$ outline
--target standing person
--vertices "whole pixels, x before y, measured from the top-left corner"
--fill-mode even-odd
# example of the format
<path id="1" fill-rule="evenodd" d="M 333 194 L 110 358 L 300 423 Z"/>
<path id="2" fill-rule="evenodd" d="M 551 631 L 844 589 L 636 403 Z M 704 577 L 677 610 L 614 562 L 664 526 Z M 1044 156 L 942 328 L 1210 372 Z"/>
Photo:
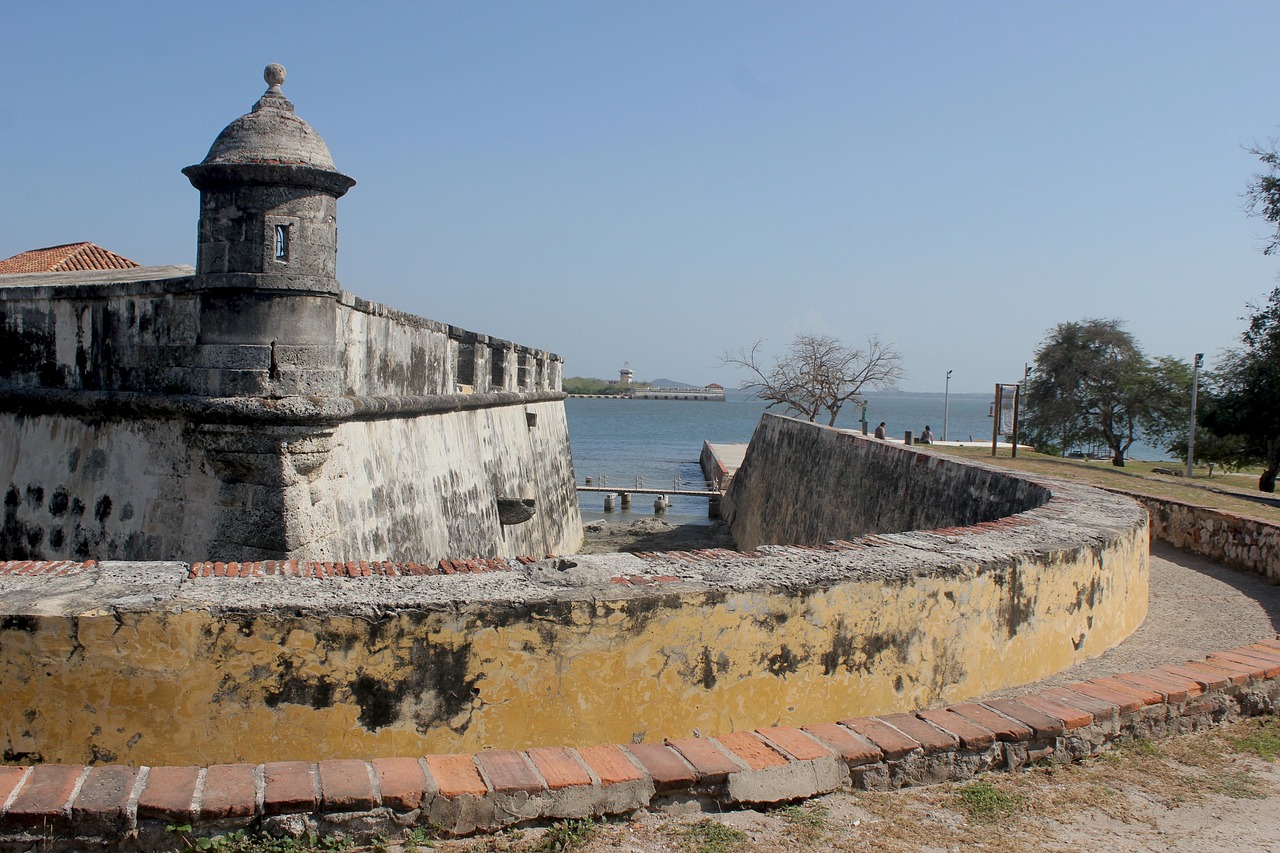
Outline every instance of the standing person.
<path id="1" fill-rule="evenodd" d="M 887 436 L 886 423 L 887 422 L 881 421 L 875 430 L 874 436 L 876 439 L 885 440 Z"/>
<path id="2" fill-rule="evenodd" d="M 920 436 L 920 444 L 932 444 L 934 440 L 934 436 L 929 425 L 926 425 Z"/>

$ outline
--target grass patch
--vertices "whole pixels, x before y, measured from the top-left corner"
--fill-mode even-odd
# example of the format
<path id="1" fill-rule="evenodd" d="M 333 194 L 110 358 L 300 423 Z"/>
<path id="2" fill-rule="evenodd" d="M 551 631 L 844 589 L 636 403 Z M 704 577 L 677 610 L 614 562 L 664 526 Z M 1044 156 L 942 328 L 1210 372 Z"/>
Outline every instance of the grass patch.
<path id="1" fill-rule="evenodd" d="M 828 827 L 829 809 L 820 803 L 810 802 L 786 806 L 779 810 L 779 816 L 794 830 L 794 834 L 799 840 L 810 843 L 821 838 Z"/>
<path id="2" fill-rule="evenodd" d="M 1131 754 L 1136 756 L 1154 758 L 1159 758 L 1162 754 L 1159 744 L 1154 740 L 1143 737 L 1135 737 L 1120 742 L 1117 748 L 1118 752 Z"/>
<path id="3" fill-rule="evenodd" d="M 356 849 L 350 841 L 341 836 L 331 836 L 320 838 L 313 834 L 300 838 L 285 837 L 281 838 L 238 830 L 222 835 L 207 837 L 190 838 L 191 825 L 168 826 L 168 831 L 176 837 L 181 845 L 180 850 L 209 851 L 213 853 L 326 853 L 330 851 L 352 851 Z"/>
<path id="4" fill-rule="evenodd" d="M 586 844 L 595 833 L 598 825 L 591 817 L 581 819 L 573 819 L 557 822 L 547 829 L 538 841 L 531 849 L 532 853 L 566 853 L 577 849 Z"/>
<path id="5" fill-rule="evenodd" d="M 685 827 L 681 835 L 682 849 L 695 853 L 732 853 L 749 840 L 747 834 L 741 830 L 704 817 L 701 821 Z"/>
<path id="6" fill-rule="evenodd" d="M 1027 798 L 1021 794 L 1004 792 L 985 780 L 979 780 L 958 789 L 957 794 L 960 806 L 972 822 L 991 823 L 1023 810 Z"/>
<path id="7" fill-rule="evenodd" d="M 1270 716 L 1246 721 L 1236 727 L 1236 732 L 1227 738 L 1231 746 L 1236 751 L 1254 755 L 1266 761 L 1274 762 L 1280 754 L 1280 717 Z"/>

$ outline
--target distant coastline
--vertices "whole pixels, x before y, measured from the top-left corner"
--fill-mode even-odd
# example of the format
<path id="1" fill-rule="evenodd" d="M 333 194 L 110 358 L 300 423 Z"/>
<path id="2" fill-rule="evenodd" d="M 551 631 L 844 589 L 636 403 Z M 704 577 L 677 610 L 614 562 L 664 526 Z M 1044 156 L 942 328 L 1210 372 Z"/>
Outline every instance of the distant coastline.
<path id="1" fill-rule="evenodd" d="M 708 402 L 724 402 L 726 398 L 724 387 L 714 383 L 706 386 L 696 386 L 665 379 L 653 382 L 631 381 L 629 374 L 625 374 L 618 380 L 609 380 L 581 377 L 567 377 L 562 382 L 562 389 L 571 398 L 658 400 L 670 400 Z"/>

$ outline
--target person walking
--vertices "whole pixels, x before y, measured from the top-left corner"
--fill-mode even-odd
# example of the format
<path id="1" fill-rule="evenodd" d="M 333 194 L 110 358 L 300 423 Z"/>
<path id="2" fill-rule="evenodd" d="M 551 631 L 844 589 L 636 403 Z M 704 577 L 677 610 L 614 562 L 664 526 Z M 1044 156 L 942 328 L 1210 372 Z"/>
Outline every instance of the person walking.
<path id="1" fill-rule="evenodd" d="M 875 430 L 874 436 L 876 439 L 885 440 L 887 436 L 886 423 L 887 422 L 881 421 Z"/>

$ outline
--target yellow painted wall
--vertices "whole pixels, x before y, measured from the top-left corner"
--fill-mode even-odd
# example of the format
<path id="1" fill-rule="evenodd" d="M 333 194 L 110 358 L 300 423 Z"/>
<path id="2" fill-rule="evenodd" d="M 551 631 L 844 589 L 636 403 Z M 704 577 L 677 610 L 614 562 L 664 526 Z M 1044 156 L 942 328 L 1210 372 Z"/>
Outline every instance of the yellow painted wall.
<path id="1" fill-rule="evenodd" d="M 621 586 L 578 592 L 579 598 L 526 605 L 475 605 L 460 611 L 402 611 L 377 622 L 352 616 L 220 615 L 204 611 L 107 613 L 74 617 L 7 617 L 0 628 L 0 742 L 8 760 L 172 764 L 386 756 L 542 745 L 648 741 L 781 723 L 796 724 L 929 706 L 1037 679 L 1104 650 L 1130 634 L 1147 614 L 1147 528 L 1142 524 L 1108 544 L 965 567 L 956 575 L 839 582 L 805 590 L 716 591 L 679 585 L 646 590 Z"/>

